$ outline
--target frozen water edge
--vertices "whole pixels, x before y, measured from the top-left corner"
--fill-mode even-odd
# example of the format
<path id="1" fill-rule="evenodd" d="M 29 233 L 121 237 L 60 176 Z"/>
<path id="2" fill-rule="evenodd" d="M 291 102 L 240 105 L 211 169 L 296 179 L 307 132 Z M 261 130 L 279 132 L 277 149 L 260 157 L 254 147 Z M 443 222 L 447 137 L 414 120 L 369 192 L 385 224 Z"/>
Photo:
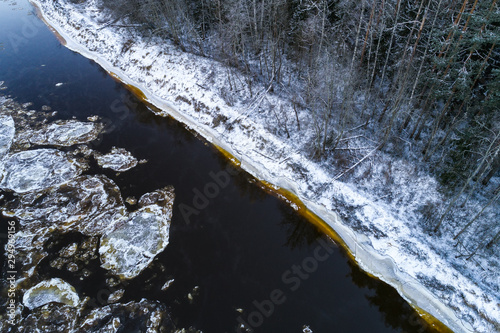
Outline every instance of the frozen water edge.
<path id="1" fill-rule="evenodd" d="M 347 245 L 360 267 L 396 288 L 400 294 L 412 304 L 428 312 L 456 332 L 492 332 L 492 324 L 483 319 L 481 315 L 460 299 L 460 295 L 452 295 L 446 299 L 435 295 L 416 278 L 420 274 L 435 278 L 442 283 L 453 286 L 467 301 L 496 323 L 500 323 L 500 310 L 495 300 L 488 302 L 481 299 L 487 292 L 457 270 L 444 258 L 439 256 L 424 242 L 412 236 L 405 222 L 395 217 L 387 207 L 361 195 L 356 189 L 340 182 L 333 182 L 319 166 L 297 153 L 292 146 L 268 132 L 262 124 L 253 122 L 246 117 L 241 119 L 252 131 L 245 131 L 240 128 L 225 132 L 211 124 L 216 115 L 201 116 L 181 102 L 175 107 L 167 101 L 176 98 L 156 83 L 155 79 L 162 81 L 165 69 L 154 72 L 156 68 L 166 64 L 157 59 L 150 71 L 158 77 L 148 75 L 137 68 L 147 61 L 139 59 L 138 65 L 130 65 L 130 54 L 120 55 L 121 46 L 124 42 L 119 34 L 108 28 L 97 31 L 97 24 L 65 2 L 56 8 L 52 2 L 34 0 L 41 8 L 42 14 L 47 21 L 64 39 L 68 48 L 93 60 L 125 83 L 138 88 L 143 92 L 148 102 L 159 108 L 163 116 L 169 115 L 188 126 L 209 141 L 234 156 L 242 168 L 257 178 L 289 191 L 297 196 L 307 207 L 335 230 Z M 377 218 L 388 236 L 385 240 L 367 236 L 349 229 L 334 211 L 333 197 L 360 207 L 357 215 L 362 222 L 367 223 Z M 207 61 L 192 56 L 189 61 L 186 56 L 179 61 L 172 60 L 173 66 L 168 61 L 167 70 L 179 75 L 179 82 L 196 84 L 196 77 L 182 72 L 189 72 L 190 67 Z M 267 141 L 265 153 L 274 154 L 282 150 L 289 157 L 287 165 L 297 164 L 310 172 L 311 178 L 306 181 L 301 179 L 293 169 L 257 153 L 264 137 Z M 194 93 L 199 100 L 205 96 L 204 102 L 222 107 L 220 111 L 234 120 L 242 115 L 236 110 L 221 103 L 212 92 L 199 90 Z M 424 251 L 428 261 L 417 261 L 400 247 L 390 245 L 408 237 Z M 146 50 L 135 47 L 136 57 L 146 54 Z M 474 326 L 464 320 L 466 314 L 474 319 Z M 324 187 L 321 192 L 310 190 L 308 185 L 318 188 Z M 157 53 L 153 46 L 148 49 L 151 54 Z M 178 88 L 174 93 L 182 93 L 183 86 Z M 92 7 L 92 2 L 85 4 Z M 124 58 L 120 64 L 119 58 Z"/>

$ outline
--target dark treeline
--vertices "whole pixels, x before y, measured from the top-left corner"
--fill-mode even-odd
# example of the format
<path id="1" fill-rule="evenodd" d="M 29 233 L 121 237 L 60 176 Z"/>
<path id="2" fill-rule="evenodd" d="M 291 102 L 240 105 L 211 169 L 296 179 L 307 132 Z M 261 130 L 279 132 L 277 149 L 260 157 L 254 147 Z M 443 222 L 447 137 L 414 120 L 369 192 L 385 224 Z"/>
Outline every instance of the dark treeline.
<path id="1" fill-rule="evenodd" d="M 450 191 L 450 201 L 436 219 L 433 227 L 437 231 L 452 208 L 466 203 L 459 200 L 465 196 L 470 197 L 487 186 L 500 169 L 500 45 L 500 10 L 496 0 L 277 0 L 102 0 L 105 6 L 113 10 L 116 18 L 138 27 L 147 36 L 153 35 L 169 38 L 183 50 L 218 60 L 245 73 L 251 87 L 252 82 L 262 84 L 270 91 L 287 91 L 296 106 L 310 111 L 315 137 L 310 153 L 317 159 L 333 158 L 348 136 L 358 134 L 376 142 L 375 148 L 393 154 L 410 154 L 401 150 L 401 140 L 411 143 L 419 162 L 433 172 Z M 500 186 L 488 194 L 487 206 L 497 203 L 500 193 Z M 490 246 L 500 239 L 500 234 L 494 234 L 482 245 Z M 457 235 L 461 234 L 474 223 L 473 219 Z"/>

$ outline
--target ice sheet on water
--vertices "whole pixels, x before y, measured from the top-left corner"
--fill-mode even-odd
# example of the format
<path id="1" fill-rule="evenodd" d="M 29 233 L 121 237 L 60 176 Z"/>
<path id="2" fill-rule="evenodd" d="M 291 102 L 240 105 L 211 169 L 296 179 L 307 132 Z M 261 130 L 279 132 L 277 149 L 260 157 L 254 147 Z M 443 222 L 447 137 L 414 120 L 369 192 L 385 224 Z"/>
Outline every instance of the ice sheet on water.
<path id="1" fill-rule="evenodd" d="M 15 131 L 15 127 L 13 118 L 9 115 L 0 115 L 0 161 L 8 153 L 12 143 L 14 137 Z"/>
<path id="2" fill-rule="evenodd" d="M 146 195 L 150 200 L 141 200 L 149 203 L 137 211 L 124 218 L 116 223 L 114 230 L 102 236 L 99 250 L 101 261 L 101 266 L 119 276 L 126 279 L 134 278 L 152 262 L 155 256 L 164 250 L 168 243 L 169 239 L 169 231 L 172 214 L 172 207 L 174 199 L 174 192 L 172 187 L 167 187 L 163 189 L 153 192 L 155 195 L 148 194 Z M 151 197 L 157 197 L 154 203 Z"/>
<path id="3" fill-rule="evenodd" d="M 126 211 L 119 189 L 115 183 L 104 175 L 84 175 L 76 178 L 58 187 L 53 187 L 42 191 L 32 192 L 21 195 L 14 201 L 7 204 L 3 211 L 3 215 L 17 218 L 22 226 L 26 228 L 36 230 L 46 227 L 50 227 L 66 231 L 78 231 L 86 235 L 93 236 L 103 234 L 107 228 L 111 226 L 112 222 L 124 216 Z"/>
<path id="4" fill-rule="evenodd" d="M 65 304 L 57 303 L 53 302 L 32 310 L 27 317 L 21 317 L 18 322 L 15 323 L 16 332 L 29 333 L 58 332 L 75 332 L 76 322 L 79 316 L 75 316 L 75 307 L 69 306 Z M 0 324 L 0 330 L 3 332 L 9 332 L 12 325 L 6 323 L 2 329 L 1 324 L 7 321 L 2 321 Z M 46 315 L 50 312 L 50 316 Z"/>
<path id="5" fill-rule="evenodd" d="M 161 327 L 161 331 L 176 332 L 185 332 L 185 330 L 176 330 L 172 322 L 171 322 L 164 306 L 154 302 L 143 299 L 138 302 L 131 302 L 123 304 L 112 304 L 92 310 L 86 317 L 82 318 L 80 323 L 78 324 L 81 331 L 88 332 L 119 332 L 126 331 L 125 326 L 130 327 L 135 327 L 138 332 L 159 332 Z M 122 322 L 125 318 L 126 322 Z"/>
<path id="6" fill-rule="evenodd" d="M 82 165 L 75 160 L 69 158 L 66 153 L 53 149 L 39 149 L 19 152 L 5 159 L 3 164 L 0 168 L 0 178 L 3 173 L 3 177 L 0 183 L 0 188 L 14 191 L 18 193 L 25 193 L 31 191 L 38 190 L 61 184 L 70 180 L 78 176 L 82 171 Z"/>
<path id="7" fill-rule="evenodd" d="M 110 153 L 103 155 L 97 153 L 94 155 L 97 162 L 100 167 L 105 168 L 111 169 L 118 172 L 123 172 L 131 169 L 137 165 L 138 163 L 137 159 L 129 152 L 123 148 L 119 148 L 113 147 Z"/>
<path id="8" fill-rule="evenodd" d="M 23 297 L 23 304 L 30 309 L 36 308 L 52 302 L 60 303 L 75 307 L 79 306 L 80 299 L 73 286 L 72 286 L 60 278 L 52 278 L 52 279 L 43 281 L 26 291 Z"/>
<path id="9" fill-rule="evenodd" d="M 104 234 L 101 260 L 104 267 L 119 275 L 129 278 L 134 277 L 150 264 L 156 254 L 161 253 L 168 243 L 170 222 L 174 197 L 173 187 L 169 187 L 143 195 L 140 199 L 140 211 L 131 214 L 127 213 L 119 189 L 113 181 L 103 175 L 83 175 L 61 185 L 38 191 L 21 194 L 14 200 L 6 204 L 2 211 L 3 216 L 17 219 L 23 231 L 16 235 L 16 249 L 20 257 L 23 271 L 31 276 L 42 259 L 48 255 L 44 247 L 53 231 L 57 230 L 64 233 L 71 232 L 79 232 L 87 236 L 100 236 Z"/>
<path id="10" fill-rule="evenodd" d="M 74 120 L 67 121 L 61 121 L 47 125 L 40 129 L 33 132 L 29 140 L 33 144 L 39 145 L 70 146 L 89 142 L 96 139 L 103 128 L 102 124 L 90 122 L 82 122 Z"/>
<path id="11" fill-rule="evenodd" d="M 164 305 L 143 299 L 138 302 L 130 302 L 123 304 L 112 304 L 101 307 L 93 308 L 90 312 L 81 310 L 86 310 L 91 306 L 86 306 L 81 303 L 77 308 L 61 303 L 51 303 L 32 309 L 27 317 L 21 317 L 19 321 L 15 323 L 16 332 L 40 333 L 45 332 L 99 332 L 103 333 L 126 332 L 132 331 L 137 332 L 188 332 L 187 330 L 181 329 L 177 330 L 176 326 L 171 320 Z M 0 321 L 0 331 L 11 331 L 10 326 L 4 321 Z M 189 332 L 200 332 L 193 330 L 189 330 Z"/>

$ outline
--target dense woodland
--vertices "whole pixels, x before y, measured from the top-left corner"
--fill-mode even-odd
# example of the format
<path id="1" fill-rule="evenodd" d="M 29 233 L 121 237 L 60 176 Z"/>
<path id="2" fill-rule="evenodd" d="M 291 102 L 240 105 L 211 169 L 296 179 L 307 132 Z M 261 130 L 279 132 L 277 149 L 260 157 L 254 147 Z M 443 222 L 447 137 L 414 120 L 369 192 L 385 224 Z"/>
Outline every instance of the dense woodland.
<path id="1" fill-rule="evenodd" d="M 346 151 L 340 149 L 346 137 L 361 136 L 375 142 L 375 149 L 413 160 L 436 176 L 448 193 L 449 201 L 432 221 L 433 232 L 439 231 L 451 210 L 465 204 L 464 199 L 482 193 L 485 199 L 480 214 L 489 207 L 498 207 L 500 158 L 500 11 L 498 0 L 357 0 L 132 0 L 103 0 L 103 4 L 114 12 L 113 24 L 123 22 L 138 29 L 146 36 L 156 36 L 170 39 L 182 50 L 215 59 L 244 73 L 250 86 L 258 84 L 268 87 L 269 92 L 286 92 L 297 106 L 309 110 L 314 124 L 315 139 L 310 152 L 315 159 L 333 159 Z M 492 225 L 490 235 L 477 247 L 489 248 L 500 239 L 497 221 L 489 221 Z M 478 213 L 453 234 L 457 238 L 481 219 Z M 413 153 L 401 152 L 402 141 L 410 143 Z M 299 121 L 292 127 L 285 128 L 286 132 L 300 129 Z"/>

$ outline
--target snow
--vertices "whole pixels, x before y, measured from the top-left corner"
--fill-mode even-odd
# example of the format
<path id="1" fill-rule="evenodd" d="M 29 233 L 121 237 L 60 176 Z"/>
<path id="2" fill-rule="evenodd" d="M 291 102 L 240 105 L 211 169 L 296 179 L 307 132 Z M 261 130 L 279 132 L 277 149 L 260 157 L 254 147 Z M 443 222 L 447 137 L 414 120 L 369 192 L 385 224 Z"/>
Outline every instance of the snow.
<path id="1" fill-rule="evenodd" d="M 389 170 L 374 165 L 371 174 L 356 184 L 333 180 L 339 174 L 326 162 L 317 162 L 308 157 L 310 149 L 307 145 L 313 136 L 310 114 L 298 109 L 302 131 L 291 131 L 291 138 L 287 139 L 273 112 L 289 112 L 287 119 L 295 119 L 290 99 L 269 93 L 267 87 L 254 86 L 251 95 L 242 75 L 234 83 L 238 88 L 228 96 L 226 82 L 228 71 L 223 65 L 209 59 L 182 52 L 168 42 L 156 43 L 127 35 L 127 31 L 116 27 L 102 27 L 109 19 L 108 14 L 98 9 L 98 0 L 88 1 L 83 5 L 76 5 L 61 1 L 34 0 L 48 22 L 65 39 L 67 47 L 95 61 L 114 76 L 142 91 L 148 101 L 158 108 L 157 114 L 174 117 L 207 140 L 231 155 L 234 162 L 258 179 L 290 192 L 298 197 L 308 209 L 332 227 L 342 239 L 361 268 L 391 285 L 411 304 L 428 312 L 456 332 L 491 332 L 500 324 L 499 289 L 498 272 L 491 268 L 458 261 L 447 253 L 454 251 L 453 241 L 445 237 L 438 242 L 424 235 L 415 226 L 419 208 L 426 203 L 431 205 L 442 200 L 435 180 L 427 175 L 415 172 L 409 164 L 403 161 L 395 161 Z M 385 179 L 385 186 L 395 191 L 386 191 L 375 179 Z M 132 41 L 129 49 L 123 52 L 123 44 Z M 367 172 L 362 167 L 354 172 Z"/>
<path id="2" fill-rule="evenodd" d="M 20 152 L 10 156 L 3 162 L 3 178 L 0 184 L 0 188 L 17 192 L 18 193 L 25 193 L 30 191 L 42 189 L 61 184 L 76 177 L 82 172 L 82 168 L 76 161 L 72 160 L 63 152 L 53 149 L 39 149 Z"/>
<path id="3" fill-rule="evenodd" d="M 59 278 L 52 278 L 52 279 L 43 281 L 26 291 L 23 297 L 23 304 L 32 310 L 33 309 L 52 302 L 62 303 L 71 306 L 76 307 L 80 304 L 80 299 L 73 286 Z"/>

